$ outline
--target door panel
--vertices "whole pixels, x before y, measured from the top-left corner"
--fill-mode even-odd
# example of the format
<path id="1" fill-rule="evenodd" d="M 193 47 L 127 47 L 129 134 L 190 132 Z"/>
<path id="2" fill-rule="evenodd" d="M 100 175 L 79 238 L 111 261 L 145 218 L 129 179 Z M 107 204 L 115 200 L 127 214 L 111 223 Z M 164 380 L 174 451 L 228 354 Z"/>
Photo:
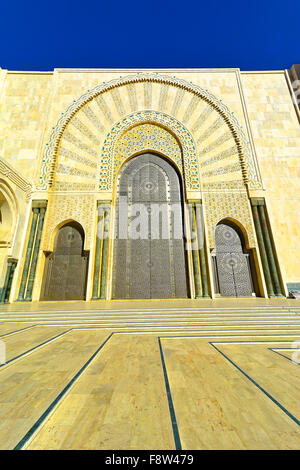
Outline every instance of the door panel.
<path id="1" fill-rule="evenodd" d="M 182 225 L 181 191 L 179 178 L 173 167 L 163 158 L 150 154 L 146 154 L 136 157 L 125 165 L 118 184 L 119 195 L 117 200 L 116 235 L 114 246 L 113 290 L 113 298 L 160 298 L 187 297 L 186 264 L 182 229 L 179 240 L 174 240 L 171 208 L 173 203 L 177 203 L 179 210 L 176 215 Z M 128 207 L 120 209 L 118 206 L 120 195 L 127 198 Z M 127 212 L 127 217 L 120 218 L 119 215 L 122 210 Z M 122 234 L 126 233 L 127 240 L 119 238 L 120 230 Z"/>
<path id="2" fill-rule="evenodd" d="M 220 292 L 222 296 L 252 296 L 252 286 L 248 264 L 248 255 L 243 252 L 242 241 L 237 231 L 232 227 L 226 224 L 219 224 L 216 228 L 215 236 L 216 250 L 216 263 L 219 281 Z"/>
<path id="3" fill-rule="evenodd" d="M 83 235 L 79 227 L 74 224 L 67 224 L 60 229 L 56 237 L 54 249 L 48 260 L 46 279 L 43 300 L 81 300 L 85 299 L 85 295 L 87 272 L 88 257 L 82 255 L 83 243 Z"/>

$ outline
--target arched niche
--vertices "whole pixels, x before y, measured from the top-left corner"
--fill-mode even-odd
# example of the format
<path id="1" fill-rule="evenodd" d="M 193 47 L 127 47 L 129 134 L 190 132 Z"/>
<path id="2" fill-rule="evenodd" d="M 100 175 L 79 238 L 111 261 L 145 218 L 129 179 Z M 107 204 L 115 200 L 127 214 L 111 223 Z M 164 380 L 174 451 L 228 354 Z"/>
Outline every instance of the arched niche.
<path id="1" fill-rule="evenodd" d="M 84 244 L 85 234 L 81 225 L 75 221 L 69 221 L 59 226 L 55 233 L 53 251 L 46 253 L 46 258 L 42 291 L 41 300 L 84 300 L 86 296 L 86 292 L 88 265 L 88 255 L 84 250 Z"/>
<path id="2" fill-rule="evenodd" d="M 245 230 L 242 225 L 231 219 L 224 219 L 217 224 L 215 228 L 215 248 L 212 254 L 214 273 L 215 289 L 218 294 L 225 297 L 250 297 L 255 296 L 257 289 L 257 276 L 253 259 L 252 250 L 247 249 L 248 241 Z"/>

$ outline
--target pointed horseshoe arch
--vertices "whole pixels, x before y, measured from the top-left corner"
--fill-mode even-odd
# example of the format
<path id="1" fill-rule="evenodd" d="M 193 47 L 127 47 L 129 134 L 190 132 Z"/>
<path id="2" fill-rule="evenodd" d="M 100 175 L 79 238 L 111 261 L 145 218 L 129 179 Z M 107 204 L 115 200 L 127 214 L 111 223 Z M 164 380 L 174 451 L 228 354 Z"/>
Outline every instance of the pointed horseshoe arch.
<path id="1" fill-rule="evenodd" d="M 105 177 L 99 181 L 99 190 L 111 190 L 116 174 L 116 170 L 122 162 L 121 159 L 128 158 L 133 151 L 139 149 L 139 140 L 141 143 L 139 150 L 146 149 L 162 154 L 167 154 L 180 170 L 184 178 L 188 190 L 200 191 L 200 183 L 199 168 L 195 144 L 192 136 L 188 130 L 180 122 L 164 113 L 152 111 L 145 111 L 134 113 L 118 122 L 107 136 L 101 155 L 100 175 L 105 174 Z M 130 139 L 128 139 L 128 133 L 137 133 Z M 152 128 L 152 131 L 147 139 L 148 128 Z M 126 138 L 126 145 L 122 145 L 122 139 Z"/>
<path id="2" fill-rule="evenodd" d="M 45 266 L 41 300 L 84 300 L 86 295 L 88 256 L 83 252 L 85 235 L 83 228 L 78 222 L 72 221 L 68 221 L 59 228 L 55 235 L 53 251 L 47 256 Z"/>
<path id="3" fill-rule="evenodd" d="M 254 292 L 253 270 L 250 255 L 246 250 L 246 246 L 245 239 L 242 232 L 238 226 L 229 220 L 223 220 L 216 225 L 215 232 L 215 260 L 216 282 L 220 295 L 227 297 L 251 297 Z"/>

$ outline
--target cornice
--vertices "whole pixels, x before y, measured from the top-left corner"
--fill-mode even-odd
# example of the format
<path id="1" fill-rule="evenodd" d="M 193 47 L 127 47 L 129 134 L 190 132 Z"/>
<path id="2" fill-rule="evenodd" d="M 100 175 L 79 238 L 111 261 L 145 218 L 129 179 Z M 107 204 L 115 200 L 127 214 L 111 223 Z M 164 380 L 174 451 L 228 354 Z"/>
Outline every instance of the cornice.
<path id="1" fill-rule="evenodd" d="M 238 68 L 55 68 L 54 71 L 61 73 L 124 73 L 184 73 L 214 73 L 235 72 L 241 70 Z"/>

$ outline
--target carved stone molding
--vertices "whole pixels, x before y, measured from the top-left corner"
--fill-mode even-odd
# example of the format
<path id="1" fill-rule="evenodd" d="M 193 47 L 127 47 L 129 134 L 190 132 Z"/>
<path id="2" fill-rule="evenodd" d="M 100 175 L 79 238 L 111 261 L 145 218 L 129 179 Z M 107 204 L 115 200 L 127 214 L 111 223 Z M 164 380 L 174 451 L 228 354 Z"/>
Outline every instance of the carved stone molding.
<path id="1" fill-rule="evenodd" d="M 47 189 L 48 185 L 51 186 L 54 174 L 56 162 L 56 156 L 60 140 L 67 125 L 76 113 L 86 104 L 103 93 L 125 85 L 144 82 L 145 83 L 150 82 L 171 85 L 187 91 L 197 96 L 205 101 L 217 111 L 222 117 L 228 126 L 235 140 L 238 150 L 244 182 L 251 188 L 261 188 L 261 181 L 256 169 L 251 149 L 243 130 L 235 116 L 221 100 L 217 99 L 214 95 L 198 86 L 181 79 L 156 73 L 137 73 L 139 74 L 114 79 L 105 84 L 105 82 L 86 92 L 78 99 L 73 102 L 61 116 L 53 130 L 47 145 L 40 178 L 40 189 Z"/>
<path id="2" fill-rule="evenodd" d="M 27 180 L 19 174 L 19 172 L 12 167 L 9 163 L 2 158 L 0 156 L 0 174 L 6 176 L 9 180 L 26 193 L 26 197 L 28 201 L 29 200 L 31 196 L 32 190 L 32 184 Z"/>

